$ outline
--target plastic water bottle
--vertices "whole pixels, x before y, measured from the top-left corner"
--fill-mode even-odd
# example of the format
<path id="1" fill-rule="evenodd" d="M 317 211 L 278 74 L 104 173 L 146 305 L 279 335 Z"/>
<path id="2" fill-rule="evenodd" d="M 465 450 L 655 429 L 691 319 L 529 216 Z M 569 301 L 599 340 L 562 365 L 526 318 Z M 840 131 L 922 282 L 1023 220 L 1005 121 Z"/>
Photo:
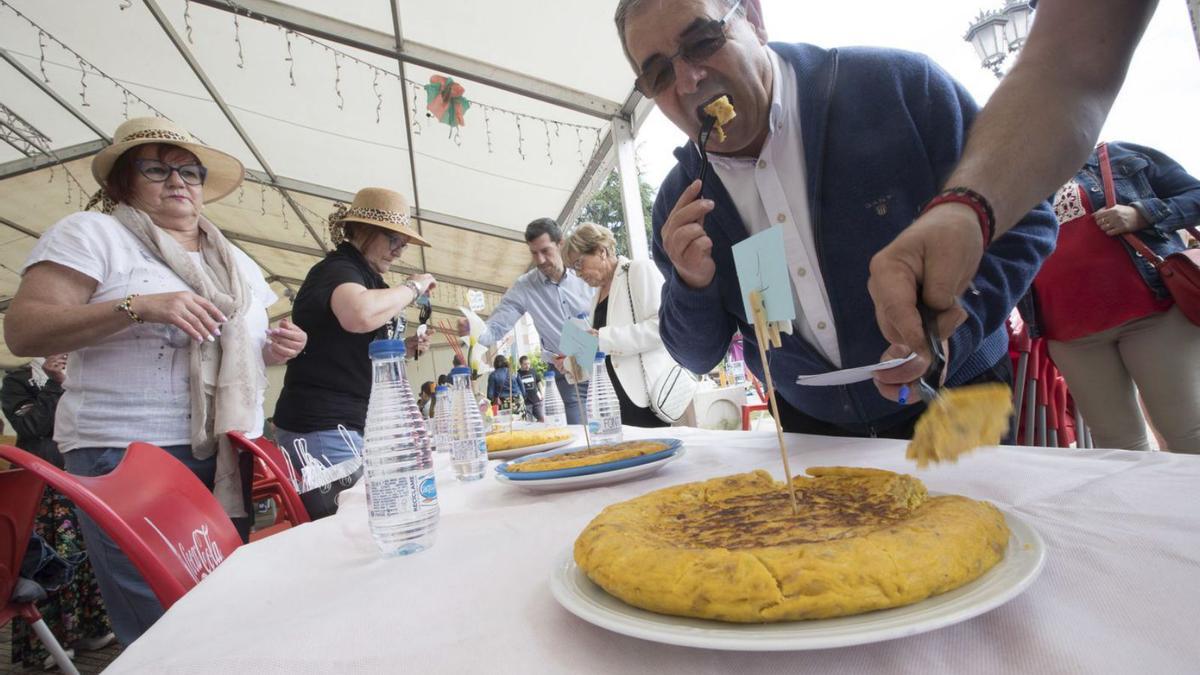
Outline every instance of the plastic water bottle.
<path id="1" fill-rule="evenodd" d="M 451 369 L 452 386 L 449 431 L 451 458 L 456 477 L 459 481 L 472 481 L 482 479 L 485 473 L 488 459 L 484 425 L 470 382 L 470 369 L 464 366 Z"/>
<path id="2" fill-rule="evenodd" d="M 618 443 L 623 440 L 622 424 L 618 399 L 607 372 L 604 352 L 597 352 L 593 365 L 593 369 L 587 397 L 588 428 L 591 444 Z"/>
<path id="3" fill-rule="evenodd" d="M 555 372 L 548 370 L 543 377 L 545 389 L 544 400 L 544 415 L 546 423 L 553 427 L 567 426 L 567 421 L 564 403 L 556 385 L 556 379 Z"/>
<path id="4" fill-rule="evenodd" d="M 364 433 L 364 465 L 369 524 L 372 535 L 385 557 L 416 553 L 433 545 L 439 518 L 439 510 L 432 455 L 425 425 L 408 381 L 404 361 L 405 348 L 403 340 L 377 340 L 370 343 L 369 354 L 372 362 L 373 380 Z"/>
<path id="5" fill-rule="evenodd" d="M 450 452 L 450 433 L 452 414 L 451 392 L 448 385 L 437 385 L 435 392 L 435 398 L 437 402 L 435 406 L 435 412 L 433 420 L 433 448 L 439 452 Z"/>

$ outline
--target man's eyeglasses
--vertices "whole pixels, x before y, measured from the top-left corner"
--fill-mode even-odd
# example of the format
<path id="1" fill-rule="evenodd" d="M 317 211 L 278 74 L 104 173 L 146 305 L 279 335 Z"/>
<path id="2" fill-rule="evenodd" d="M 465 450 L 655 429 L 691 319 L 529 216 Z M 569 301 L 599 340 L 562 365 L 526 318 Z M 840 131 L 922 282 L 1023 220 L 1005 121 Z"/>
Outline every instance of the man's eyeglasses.
<path id="1" fill-rule="evenodd" d="M 207 175 L 207 169 L 200 164 L 187 164 L 179 166 L 173 166 L 154 159 L 135 159 L 134 164 L 141 175 L 151 182 L 164 182 L 168 180 L 172 172 L 178 173 L 181 180 L 188 185 L 203 185 Z"/>
<path id="2" fill-rule="evenodd" d="M 679 57 L 693 64 L 699 63 L 713 55 L 723 47 L 727 40 L 725 29 L 727 23 L 741 5 L 742 0 L 737 0 L 724 16 L 718 20 L 709 20 L 694 24 L 684 31 L 680 38 L 680 48 L 676 53 L 668 57 L 657 54 L 647 60 L 635 82 L 638 91 L 649 98 L 657 96 L 673 84 L 675 80 L 674 60 Z"/>

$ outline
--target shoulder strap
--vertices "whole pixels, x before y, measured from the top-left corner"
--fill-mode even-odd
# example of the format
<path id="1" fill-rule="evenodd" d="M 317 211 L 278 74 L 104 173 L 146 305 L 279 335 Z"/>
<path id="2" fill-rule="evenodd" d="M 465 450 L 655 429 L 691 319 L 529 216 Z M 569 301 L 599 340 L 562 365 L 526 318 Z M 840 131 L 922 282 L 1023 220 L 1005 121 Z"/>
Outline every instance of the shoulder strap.
<path id="1" fill-rule="evenodd" d="M 637 325 L 637 310 L 632 291 L 631 276 L 631 270 L 632 260 L 623 264 L 622 269 L 626 276 L 626 283 L 627 291 L 630 302 L 631 317 L 634 325 Z M 642 372 L 643 378 L 643 384 L 646 390 L 648 403 L 652 405 L 652 395 L 651 388 L 654 384 L 649 382 L 642 355 L 639 351 L 638 357 Z"/>
<path id="2" fill-rule="evenodd" d="M 1110 161 L 1106 143 L 1101 143 L 1097 150 L 1106 202 L 1106 207 L 1110 208 L 1116 205 L 1116 196 Z M 1136 252 L 1158 269 L 1163 265 L 1163 259 L 1154 252 L 1138 237 L 1131 233 L 1126 233 L 1121 235 L 1125 242 L 1131 246 Z"/>
<path id="3" fill-rule="evenodd" d="M 631 261 L 620 266 L 620 270 L 624 271 L 625 275 L 625 292 L 629 294 L 629 312 L 634 318 L 634 323 L 637 323 L 637 305 L 634 304 L 634 285 L 631 284 L 632 278 L 629 273 L 629 269 L 635 263 Z"/>

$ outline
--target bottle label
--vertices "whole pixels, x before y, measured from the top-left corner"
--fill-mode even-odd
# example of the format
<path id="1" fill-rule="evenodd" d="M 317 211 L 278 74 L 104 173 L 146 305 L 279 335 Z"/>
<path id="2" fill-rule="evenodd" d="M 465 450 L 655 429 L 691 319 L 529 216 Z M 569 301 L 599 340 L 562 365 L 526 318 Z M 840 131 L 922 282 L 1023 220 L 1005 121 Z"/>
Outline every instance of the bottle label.
<path id="1" fill-rule="evenodd" d="M 436 504 L 437 498 L 436 481 L 431 473 L 421 479 L 418 488 L 420 494 L 422 499 L 422 505 Z"/>
<path id="2" fill-rule="evenodd" d="M 621 421 L 619 417 L 612 416 L 599 419 L 595 419 L 589 420 L 588 425 L 589 433 L 603 435 L 614 434 L 621 431 Z"/>
<path id="3" fill-rule="evenodd" d="M 452 461 L 463 462 L 474 461 L 487 456 L 487 448 L 485 438 L 454 441 L 452 447 Z"/>
<path id="4" fill-rule="evenodd" d="M 416 514 L 428 509 L 437 507 L 437 491 L 433 471 L 425 474 L 411 474 L 381 479 L 368 479 L 366 486 L 369 517 L 374 519 Z"/>

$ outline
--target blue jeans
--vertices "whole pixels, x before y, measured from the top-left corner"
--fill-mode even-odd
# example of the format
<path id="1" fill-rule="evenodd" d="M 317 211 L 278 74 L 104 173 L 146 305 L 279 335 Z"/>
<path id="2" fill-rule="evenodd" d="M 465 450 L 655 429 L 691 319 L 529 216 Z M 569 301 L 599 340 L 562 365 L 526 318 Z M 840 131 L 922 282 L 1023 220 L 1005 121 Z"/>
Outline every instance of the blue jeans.
<path id="1" fill-rule="evenodd" d="M 287 455 L 298 473 L 303 464 L 294 446 L 295 440 L 302 439 L 306 442 L 308 454 L 330 466 L 354 459 L 354 453 L 348 446 L 338 429 L 316 431 L 305 433 L 293 432 L 276 427 L 276 442 Z M 302 493 L 300 496 L 311 519 L 316 520 L 337 513 L 337 496 L 342 491 L 352 486 L 361 478 L 363 469 L 359 467 L 351 476 L 334 482 L 328 486 Z M 353 430 L 348 430 L 348 434 L 361 453 L 364 447 L 362 434 Z"/>
<path id="2" fill-rule="evenodd" d="M 578 397 L 576 393 L 576 385 L 568 383 L 561 373 L 556 373 L 555 381 L 564 404 L 565 411 L 568 424 L 583 424 L 584 417 L 581 410 L 580 405 L 585 405 L 589 382 L 582 382 L 578 384 Z"/>
<path id="3" fill-rule="evenodd" d="M 77 514 L 90 560 L 116 636 L 123 645 L 128 646 L 150 627 L 165 612 L 157 598 L 132 562 L 106 533 L 82 509 L 76 509 Z M 67 472 L 76 476 L 91 477 L 106 475 L 116 468 L 126 454 L 126 448 L 79 448 L 63 453 Z M 192 456 L 190 444 L 162 448 L 188 467 L 211 491 L 215 475 L 216 459 L 198 460 Z"/>

